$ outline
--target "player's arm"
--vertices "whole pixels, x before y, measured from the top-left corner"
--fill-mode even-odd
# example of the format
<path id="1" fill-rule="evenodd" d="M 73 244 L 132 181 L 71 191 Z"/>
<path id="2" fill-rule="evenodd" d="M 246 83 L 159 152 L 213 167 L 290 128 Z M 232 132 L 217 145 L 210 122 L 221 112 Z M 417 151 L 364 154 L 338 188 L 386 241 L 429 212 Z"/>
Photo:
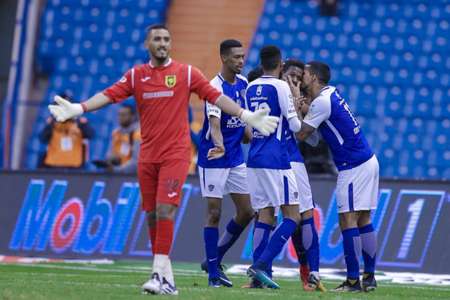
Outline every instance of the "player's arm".
<path id="1" fill-rule="evenodd" d="M 221 113 L 220 109 L 216 106 L 209 103 L 206 103 L 207 116 L 209 121 L 210 129 L 210 136 L 214 144 L 214 148 L 209 149 L 207 156 L 208 159 L 217 159 L 221 157 L 225 154 L 225 149 L 223 141 L 223 136 L 221 130 L 221 126 L 220 121 Z"/>
<path id="2" fill-rule="evenodd" d="M 282 82 L 281 84 L 276 87 L 278 96 L 279 103 L 282 115 L 288 120 L 289 128 L 292 132 L 296 133 L 296 132 L 300 131 L 301 127 L 301 119 L 297 116 L 297 112 L 294 103 L 293 96 L 291 90 L 289 86 L 286 82 Z"/>
<path id="3" fill-rule="evenodd" d="M 309 108 L 308 112 L 304 118 L 301 123 L 301 129 L 295 133 L 297 138 L 301 141 L 306 141 L 322 123 L 328 119 L 331 113 L 331 102 L 324 97 L 318 97 L 312 102 Z"/>
<path id="4" fill-rule="evenodd" d="M 278 117 L 269 116 L 269 110 L 265 109 L 261 109 L 253 112 L 242 108 L 230 98 L 222 94 L 210 84 L 199 70 L 193 67 L 192 68 L 189 80 L 190 90 L 198 94 L 201 99 L 207 99 L 207 101 L 217 106 L 224 112 L 230 115 L 239 117 L 243 121 L 250 125 L 262 133 L 262 134 L 267 136 L 274 132 L 278 123 Z"/>
<path id="5" fill-rule="evenodd" d="M 49 105 L 48 107 L 51 113 L 59 123 L 79 116 L 86 112 L 97 110 L 113 102 L 117 102 L 125 99 L 132 95 L 134 88 L 132 80 L 133 69 L 127 72 L 120 80 L 102 92 L 96 94 L 87 100 L 81 103 L 72 103 L 59 96 L 55 96 L 54 100 L 57 105 Z"/>

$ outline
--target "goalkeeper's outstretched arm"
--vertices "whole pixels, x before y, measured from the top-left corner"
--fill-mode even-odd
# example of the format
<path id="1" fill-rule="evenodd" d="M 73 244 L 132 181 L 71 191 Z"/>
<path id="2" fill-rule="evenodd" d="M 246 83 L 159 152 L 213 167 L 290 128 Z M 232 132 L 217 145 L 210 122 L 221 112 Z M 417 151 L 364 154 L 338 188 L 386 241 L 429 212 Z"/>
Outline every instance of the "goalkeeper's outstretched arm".
<path id="1" fill-rule="evenodd" d="M 101 92 L 96 94 L 81 104 L 83 107 L 85 112 L 94 111 L 99 109 L 111 103 L 112 103 L 111 99 Z"/>
<path id="2" fill-rule="evenodd" d="M 93 111 L 101 108 L 111 103 L 111 99 L 102 93 L 98 93 L 86 101 L 81 103 L 73 103 L 59 96 L 55 96 L 54 100 L 56 103 L 56 105 L 53 104 L 48 106 L 49 109 L 54 118 L 59 122 L 63 122 L 70 119 L 75 118 L 81 115 L 85 112 Z"/>

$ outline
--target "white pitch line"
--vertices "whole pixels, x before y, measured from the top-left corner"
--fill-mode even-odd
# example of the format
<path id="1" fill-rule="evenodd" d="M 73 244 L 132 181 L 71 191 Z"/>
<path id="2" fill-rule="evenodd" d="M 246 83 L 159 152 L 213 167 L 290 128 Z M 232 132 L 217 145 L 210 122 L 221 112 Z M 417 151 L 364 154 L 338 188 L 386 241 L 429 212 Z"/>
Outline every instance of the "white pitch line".
<path id="1" fill-rule="evenodd" d="M 93 266 L 77 266 L 73 265 L 67 266 L 48 264 L 14 264 L 17 266 L 52 269 L 74 270 L 79 271 L 89 271 L 107 273 L 107 272 L 130 273 L 149 274 L 151 268 L 145 267 L 140 267 L 135 270 L 133 267 L 123 266 L 117 266 L 114 268 L 105 267 L 100 268 Z M 423 290 L 429 290 L 450 291 L 450 288 L 445 288 L 437 286 L 428 285 L 421 283 L 411 284 L 411 285 L 399 283 L 395 283 L 383 281 L 379 283 L 380 286 L 393 287 L 395 286 Z M 203 273 L 200 271 L 181 269 L 174 268 L 174 274 L 180 276 L 188 276 L 197 275 L 201 276 Z M 75 274 L 66 274 L 47 272 L 47 274 L 54 274 L 58 276 L 80 276 Z M 299 278 L 294 278 L 283 278 L 284 281 L 297 281 Z M 229 277 L 240 278 L 245 277 L 245 275 L 234 274 Z M 102 276 L 122 276 L 115 274 L 102 274 Z M 336 282 L 328 279 L 323 279 L 323 281 L 331 283 Z M 36 275 L 43 275 L 40 273 L 36 273 Z"/>

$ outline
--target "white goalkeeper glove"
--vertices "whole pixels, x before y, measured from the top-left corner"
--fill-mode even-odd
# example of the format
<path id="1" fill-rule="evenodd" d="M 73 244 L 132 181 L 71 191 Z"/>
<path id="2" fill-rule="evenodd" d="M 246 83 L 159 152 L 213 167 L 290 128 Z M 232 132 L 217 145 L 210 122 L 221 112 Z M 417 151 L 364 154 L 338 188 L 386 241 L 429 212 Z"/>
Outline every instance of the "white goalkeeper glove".
<path id="1" fill-rule="evenodd" d="M 266 108 L 258 109 L 253 112 L 247 110 L 243 110 L 241 114 L 240 119 L 263 134 L 264 136 L 268 136 L 276 130 L 278 124 L 279 118 L 274 116 L 269 116 L 270 109 Z"/>
<path id="2" fill-rule="evenodd" d="M 68 120 L 79 116 L 83 114 L 84 112 L 82 105 L 78 103 L 72 103 L 63 98 L 59 96 L 54 96 L 54 101 L 58 104 L 54 105 L 48 105 L 49 110 L 53 117 L 59 122 L 64 122 Z"/>

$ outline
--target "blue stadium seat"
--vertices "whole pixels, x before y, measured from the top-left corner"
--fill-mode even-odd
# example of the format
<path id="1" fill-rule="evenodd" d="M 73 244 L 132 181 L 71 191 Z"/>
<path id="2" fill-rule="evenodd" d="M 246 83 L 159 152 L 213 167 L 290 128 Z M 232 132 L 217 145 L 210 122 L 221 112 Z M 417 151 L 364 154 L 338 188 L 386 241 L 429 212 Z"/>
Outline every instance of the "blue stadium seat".
<path id="1" fill-rule="evenodd" d="M 148 55 L 142 44 L 147 26 L 156 23 L 164 23 L 170 0 L 48 0 L 43 12 L 39 39 L 37 44 L 38 62 L 41 70 L 49 75 L 49 83 L 48 90 L 43 100 L 27 151 L 28 157 L 27 168 L 36 168 L 39 153 L 46 148 L 38 141 L 38 133 L 44 126 L 48 111 L 46 107 L 56 93 L 68 92 L 76 99 L 84 99 L 103 89 L 120 78 L 124 72 L 134 64 L 148 60 Z M 117 108 L 111 106 L 100 112 L 92 113 L 88 115 L 90 122 L 95 125 L 97 136 L 90 144 L 90 157 L 102 157 L 106 153 L 111 131 L 115 124 Z"/>
<path id="2" fill-rule="evenodd" d="M 264 44 L 273 43 L 280 46 L 285 56 L 308 61 L 314 59 L 326 61 L 332 67 L 332 83 L 337 85 L 358 117 L 365 133 L 379 156 L 382 176 L 429 178 L 450 178 L 450 160 L 445 158 L 445 150 L 450 138 L 450 77 L 449 38 L 450 5 L 444 0 L 431 1 L 417 0 L 392 2 L 388 0 L 376 1 L 364 1 L 350 0 L 341 2 L 339 17 L 319 17 L 317 1 L 285 1 L 267 0 L 244 70 L 249 70 L 258 64 L 258 51 Z"/>

